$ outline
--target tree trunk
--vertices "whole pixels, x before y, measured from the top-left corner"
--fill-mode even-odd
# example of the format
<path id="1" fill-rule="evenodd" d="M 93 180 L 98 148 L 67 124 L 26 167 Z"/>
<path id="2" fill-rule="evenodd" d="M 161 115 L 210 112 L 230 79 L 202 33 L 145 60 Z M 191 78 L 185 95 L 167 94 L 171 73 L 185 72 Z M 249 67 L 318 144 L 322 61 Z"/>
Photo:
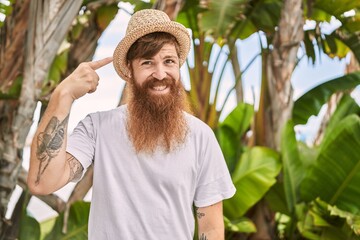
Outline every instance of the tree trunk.
<path id="1" fill-rule="evenodd" d="M 154 5 L 153 8 L 156 9 L 163 11 L 168 15 L 171 20 L 175 20 L 177 17 L 179 12 L 183 6 L 185 2 L 185 0 L 157 0 Z"/>
<path id="2" fill-rule="evenodd" d="M 265 145 L 276 150 L 280 150 L 280 141 L 282 128 L 291 117 L 293 106 L 293 90 L 291 84 L 291 78 L 296 62 L 299 45 L 303 38 L 303 28 L 304 22 L 303 17 L 302 4 L 302 0 L 284 0 L 278 29 L 276 32 L 272 44 L 269 48 L 270 52 L 262 56 L 268 56 L 264 61 L 267 67 L 265 75 L 266 87 L 263 93 L 266 98 L 262 99 L 263 109 L 262 117 L 257 124 L 264 126 L 263 136 Z M 260 218 L 258 215 L 254 220 L 257 227 L 257 232 L 250 238 L 255 240 L 260 239 L 269 240 L 274 238 L 274 222 L 268 219 L 269 214 L 263 209 L 268 207 L 261 203 L 261 202 L 255 206 L 255 212 L 263 213 Z"/>
<path id="3" fill-rule="evenodd" d="M 303 38 L 303 27 L 304 23 L 302 7 L 302 0 L 286 0 L 284 3 L 279 24 L 279 28 L 275 35 L 270 53 L 267 60 L 267 79 L 270 104 L 270 108 L 268 112 L 271 128 L 267 130 L 266 137 L 270 131 L 274 134 L 274 138 L 267 138 L 267 145 L 278 150 L 280 147 L 280 137 L 282 128 L 291 117 L 293 105 L 293 90 L 291 84 L 291 78 L 296 62 L 299 45 Z"/>
<path id="4" fill-rule="evenodd" d="M 22 24 L 17 25 L 16 22 L 27 22 L 27 31 L 22 40 L 27 40 L 23 48 L 12 49 L 16 52 L 8 52 L 11 48 L 6 48 L 6 44 L 1 46 L 1 59 L 14 59 L 18 61 L 24 60 L 24 66 L 18 70 L 17 76 L 22 76 L 22 86 L 19 99 L 8 101 L 2 100 L 0 104 L 1 120 L 2 126 L 6 127 L 6 131 L 1 131 L 0 146 L 0 157 L 1 161 L 0 180 L 1 185 L 0 190 L 1 205 L 0 210 L 1 217 L 0 226 L 0 237 L 4 234 L 5 225 L 7 224 L 5 217 L 9 200 L 17 182 L 17 178 L 21 168 L 22 160 L 22 151 L 25 144 L 26 137 L 32 124 L 32 120 L 37 101 L 40 96 L 42 83 L 55 56 L 60 44 L 73 20 L 78 13 L 82 1 L 57 0 L 47 1 L 33 0 L 23 11 L 19 11 L 23 15 L 12 18 L 14 25 L 8 26 L 7 33 L 9 32 L 12 26 L 16 26 L 20 28 L 13 28 L 13 32 L 22 32 Z M 1 89 L 7 86 L 6 83 L 1 82 Z M 28 2 L 18 1 L 16 4 L 21 5 Z M 11 79 L 13 78 L 5 76 L 4 79 Z M 22 56 L 17 59 L 13 56 Z M 16 51 L 22 52 L 17 55 Z"/>

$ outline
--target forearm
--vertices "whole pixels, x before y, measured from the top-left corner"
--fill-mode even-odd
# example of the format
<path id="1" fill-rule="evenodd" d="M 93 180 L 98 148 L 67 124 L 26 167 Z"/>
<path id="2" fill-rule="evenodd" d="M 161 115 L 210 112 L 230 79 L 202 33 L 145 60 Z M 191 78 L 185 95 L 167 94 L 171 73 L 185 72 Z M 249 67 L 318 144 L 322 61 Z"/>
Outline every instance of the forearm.
<path id="1" fill-rule="evenodd" d="M 32 142 L 31 148 L 30 165 L 28 179 L 28 185 L 31 191 L 36 194 L 47 194 L 57 190 L 65 184 L 66 184 L 70 174 L 67 168 L 66 153 L 67 130 L 69 115 L 73 100 L 69 94 L 60 87 L 55 90 L 50 100 L 47 108 L 41 120 Z"/>
<path id="2" fill-rule="evenodd" d="M 95 70 L 111 62 L 113 58 L 109 57 L 98 61 L 82 63 L 64 80 L 60 84 L 54 91 L 34 137 L 31 147 L 30 164 L 28 179 L 28 185 L 30 190 L 35 194 L 48 194 L 53 192 L 65 185 L 68 182 L 79 175 L 83 169 L 80 163 L 72 156 L 66 153 L 67 131 L 68 121 L 71 107 L 74 100 L 83 96 L 87 93 L 91 93 L 95 91 L 100 77 L 96 74 Z"/>
<path id="3" fill-rule="evenodd" d="M 222 201 L 207 207 L 200 208 L 196 208 L 196 212 L 198 227 L 198 236 L 199 240 L 224 240 L 224 225 L 222 209 Z"/>
<path id="4" fill-rule="evenodd" d="M 224 226 L 215 226 L 211 227 L 207 228 L 209 229 L 205 229 L 199 230 L 198 236 L 199 238 L 199 240 L 224 240 Z"/>

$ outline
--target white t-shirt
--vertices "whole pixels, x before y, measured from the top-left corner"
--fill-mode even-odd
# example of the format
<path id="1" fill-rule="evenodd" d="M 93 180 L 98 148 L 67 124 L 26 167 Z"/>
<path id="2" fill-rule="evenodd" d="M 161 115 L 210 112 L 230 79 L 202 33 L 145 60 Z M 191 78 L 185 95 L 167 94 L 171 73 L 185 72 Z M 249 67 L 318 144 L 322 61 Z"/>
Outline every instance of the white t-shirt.
<path id="1" fill-rule="evenodd" d="M 204 123 L 195 117 L 185 113 L 189 128 L 186 142 L 171 153 L 157 152 L 152 155 L 146 154 L 136 154 L 127 134 L 126 128 L 127 106 L 123 106 L 109 111 L 90 114 L 78 124 L 68 140 L 67 151 L 80 161 L 85 169 L 93 163 L 94 167 L 93 188 L 89 221 L 89 240 L 116 240 L 120 239 L 133 240 L 143 239 L 152 240 L 165 240 L 169 239 L 192 240 L 194 232 L 195 222 L 193 214 L 193 204 L 197 207 L 203 207 L 208 206 L 233 196 L 236 190 L 233 184 L 222 153 L 212 130 Z"/>

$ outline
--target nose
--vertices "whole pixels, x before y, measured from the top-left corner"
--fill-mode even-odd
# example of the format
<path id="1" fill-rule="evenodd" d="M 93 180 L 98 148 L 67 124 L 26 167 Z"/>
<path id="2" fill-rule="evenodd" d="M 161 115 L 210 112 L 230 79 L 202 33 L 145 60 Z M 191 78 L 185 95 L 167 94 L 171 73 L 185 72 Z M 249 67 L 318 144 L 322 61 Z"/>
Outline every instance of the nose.
<path id="1" fill-rule="evenodd" d="M 163 80 L 167 75 L 167 74 L 163 66 L 159 64 L 159 65 L 156 66 L 153 73 L 152 72 L 152 76 L 158 80 Z"/>

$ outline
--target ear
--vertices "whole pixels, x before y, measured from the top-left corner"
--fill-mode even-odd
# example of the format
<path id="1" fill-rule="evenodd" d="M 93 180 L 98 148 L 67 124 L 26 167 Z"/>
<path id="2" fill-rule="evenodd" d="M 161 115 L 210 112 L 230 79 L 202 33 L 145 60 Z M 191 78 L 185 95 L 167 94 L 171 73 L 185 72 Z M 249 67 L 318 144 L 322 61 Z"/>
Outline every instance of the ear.
<path id="1" fill-rule="evenodd" d="M 128 76 L 130 79 L 132 76 L 133 69 L 131 64 L 132 63 L 128 61 L 126 67 L 127 65 L 127 67 L 130 71 L 129 75 Z"/>

